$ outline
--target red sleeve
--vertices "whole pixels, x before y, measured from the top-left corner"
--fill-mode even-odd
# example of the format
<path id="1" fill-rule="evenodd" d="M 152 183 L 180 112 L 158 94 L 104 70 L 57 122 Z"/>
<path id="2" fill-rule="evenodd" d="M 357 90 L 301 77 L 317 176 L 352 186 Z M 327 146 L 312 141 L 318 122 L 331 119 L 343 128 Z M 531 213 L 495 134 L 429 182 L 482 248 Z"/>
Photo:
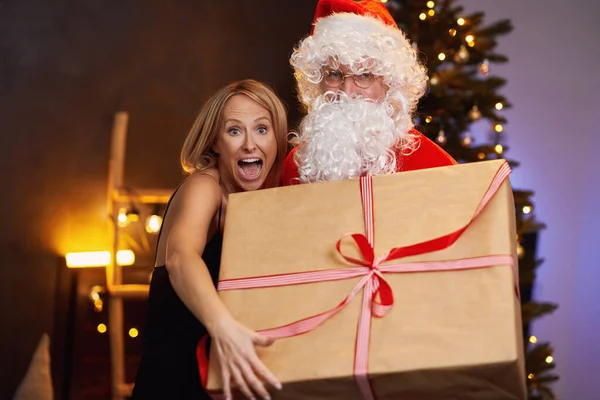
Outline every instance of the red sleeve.
<path id="1" fill-rule="evenodd" d="M 420 145 L 414 152 L 406 156 L 399 156 L 398 158 L 397 171 L 409 171 L 446 166 L 458 164 L 446 151 L 428 138 L 416 130 L 412 130 L 411 133 L 417 135 Z"/>
<path id="2" fill-rule="evenodd" d="M 299 183 L 299 179 L 298 168 L 294 159 L 294 155 L 297 148 L 295 146 L 285 158 L 281 176 L 281 186 L 285 186 L 297 184 Z"/>

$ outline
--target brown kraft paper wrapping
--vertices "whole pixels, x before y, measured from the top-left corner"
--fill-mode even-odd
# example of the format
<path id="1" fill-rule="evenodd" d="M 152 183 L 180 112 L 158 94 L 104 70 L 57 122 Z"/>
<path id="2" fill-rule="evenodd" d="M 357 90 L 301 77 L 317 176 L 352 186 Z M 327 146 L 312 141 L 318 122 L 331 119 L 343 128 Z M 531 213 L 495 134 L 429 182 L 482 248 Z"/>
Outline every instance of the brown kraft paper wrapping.
<path id="1" fill-rule="evenodd" d="M 515 292 L 513 271 L 510 266 L 500 265 L 476 270 L 388 274 L 384 275 L 394 291 L 394 307 L 385 317 L 372 319 L 369 359 L 369 378 L 377 399 L 432 399 L 481 400 L 526 399 L 520 304 Z M 358 179 L 301 185 L 230 195 L 224 236 L 220 280 L 348 267 L 352 267 L 336 252 L 335 244 L 345 233 L 365 233 Z M 375 255 L 379 256 L 392 248 L 413 244 L 448 234 L 467 224 L 503 160 L 497 160 L 374 177 Z M 279 339 L 269 348 L 256 348 L 261 360 L 284 383 L 282 392 L 272 391 L 273 398 L 285 400 L 321 399 L 362 400 L 353 375 L 355 341 L 362 297 L 358 296 L 344 310 L 311 332 L 295 337 Z M 311 316 L 332 308 L 345 298 L 360 278 L 348 280 L 269 288 L 221 291 L 220 297 L 238 321 L 255 330 L 269 329 Z M 511 254 L 516 259 L 515 213 L 511 187 L 508 178 L 482 212 L 456 243 L 444 250 L 406 258 L 401 262 L 450 260 L 490 255 Z M 211 353 L 207 389 L 212 390 L 222 388 L 216 356 Z M 354 245 L 347 239 L 342 247 L 346 255 L 361 258 Z"/>

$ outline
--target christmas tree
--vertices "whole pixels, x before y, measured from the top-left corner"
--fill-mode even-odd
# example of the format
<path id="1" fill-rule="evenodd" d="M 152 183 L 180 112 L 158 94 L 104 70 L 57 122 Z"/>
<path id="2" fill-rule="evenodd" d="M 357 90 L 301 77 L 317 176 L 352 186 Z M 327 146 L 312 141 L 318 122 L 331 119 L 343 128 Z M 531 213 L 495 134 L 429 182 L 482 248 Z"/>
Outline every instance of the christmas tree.
<path id="1" fill-rule="evenodd" d="M 505 118 L 501 111 L 511 107 L 510 103 L 499 91 L 506 83 L 505 79 L 493 75 L 493 64 L 507 62 L 508 58 L 495 52 L 497 37 L 511 32 L 513 26 L 509 20 L 503 20 L 484 26 L 484 12 L 465 14 L 463 7 L 455 4 L 455 0 L 428 1 L 424 0 L 383 0 L 400 28 L 404 31 L 428 69 L 430 88 L 419 104 L 417 122 L 419 130 L 440 145 L 461 163 L 504 158 L 507 148 L 503 143 Z M 531 295 L 537 269 L 543 261 L 536 258 L 535 251 L 538 232 L 545 227 L 533 215 L 532 191 L 514 189 L 517 224 L 521 298 L 526 359 L 526 372 L 530 399 L 555 399 L 549 384 L 559 378 L 551 372 L 555 365 L 552 356 L 553 348 L 547 343 L 538 343 L 537 338 L 529 335 L 529 324 L 535 319 L 556 309 L 556 304 L 535 302 Z M 479 124 L 489 121 L 489 143 L 476 143 L 469 131 L 475 123 Z M 518 165 L 514 160 L 507 160 L 513 168 Z"/>

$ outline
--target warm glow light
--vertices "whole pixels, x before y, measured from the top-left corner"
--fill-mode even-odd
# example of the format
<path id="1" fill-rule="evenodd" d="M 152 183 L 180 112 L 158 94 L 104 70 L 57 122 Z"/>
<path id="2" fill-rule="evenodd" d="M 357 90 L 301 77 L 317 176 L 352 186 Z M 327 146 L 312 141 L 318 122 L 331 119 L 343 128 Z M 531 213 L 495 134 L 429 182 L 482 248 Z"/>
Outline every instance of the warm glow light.
<path id="1" fill-rule="evenodd" d="M 430 9 L 427 14 L 430 16 L 434 16 L 435 15 L 435 11 L 432 9 Z"/>
<path id="2" fill-rule="evenodd" d="M 446 56 L 444 53 L 439 53 L 438 55 L 438 59 L 441 61 L 445 60 Z"/>
<path id="3" fill-rule="evenodd" d="M 463 26 L 465 23 L 466 22 L 464 18 L 460 17 L 462 18 L 458 18 L 457 20 L 457 24 L 460 26 Z"/>
<path id="4" fill-rule="evenodd" d="M 478 159 L 483 160 L 485 158 L 485 154 L 483 153 L 478 153 Z"/>
<path id="5" fill-rule="evenodd" d="M 449 30 L 449 34 L 452 36 L 455 36 L 457 32 L 456 29 L 453 28 Z"/>
<path id="6" fill-rule="evenodd" d="M 129 331 L 129 336 L 133 338 L 137 337 L 139 333 L 137 329 L 135 328 L 131 328 Z"/>
<path id="7" fill-rule="evenodd" d="M 101 323 L 97 326 L 97 331 L 102 334 L 103 332 L 104 334 L 107 330 L 107 326 L 105 324 Z"/>
<path id="8" fill-rule="evenodd" d="M 473 47 L 475 46 L 475 42 L 471 41 L 469 43 L 468 41 L 468 45 L 469 47 Z"/>
<path id="9" fill-rule="evenodd" d="M 537 343 L 537 338 L 536 336 L 532 336 L 529 338 L 529 342 L 533 344 Z"/>
<path id="10" fill-rule="evenodd" d="M 470 34 L 466 36 L 465 37 L 465 41 L 468 42 L 473 42 L 474 40 L 474 36 Z"/>
<path id="11" fill-rule="evenodd" d="M 117 218 L 118 222 L 119 227 L 123 227 L 127 225 L 128 221 L 127 213 L 125 208 L 121 208 L 119 211 Z"/>
<path id="12" fill-rule="evenodd" d="M 425 20 L 427 16 L 425 13 L 421 13 L 419 16 L 420 21 L 421 20 Z"/>
<path id="13" fill-rule="evenodd" d="M 68 268 L 88 267 L 92 267 L 105 266 L 109 264 L 111 259 L 110 252 L 106 251 L 98 251 L 94 252 L 85 252 L 69 253 L 65 255 Z"/>
<path id="14" fill-rule="evenodd" d="M 500 102 L 499 102 L 495 104 L 495 108 L 498 110 L 502 110 L 503 108 L 503 104 Z"/>
<path id="15" fill-rule="evenodd" d="M 427 3 L 427 7 L 429 8 L 433 8 L 435 7 L 435 3 L 432 1 L 428 1 Z"/>
<path id="16" fill-rule="evenodd" d="M 82 252 L 68 253 L 65 255 L 67 267 L 72 268 L 99 267 L 104 267 L 109 265 L 111 261 L 111 255 L 109 251 L 96 251 L 92 252 Z M 116 260 L 119 265 L 124 266 L 132 265 L 135 261 L 135 256 L 132 250 L 118 250 Z"/>
<path id="17" fill-rule="evenodd" d="M 119 250 L 117 253 L 116 258 L 117 264 L 122 266 L 126 266 L 134 264 L 135 260 L 135 254 L 130 250 Z"/>
<path id="18" fill-rule="evenodd" d="M 426 123 L 430 123 L 432 121 L 432 117 L 431 116 L 427 116 L 425 119 Z"/>
<path id="19" fill-rule="evenodd" d="M 528 379 L 532 380 L 533 378 L 534 380 L 534 374 L 530 373 L 528 376 Z"/>
<path id="20" fill-rule="evenodd" d="M 160 229 L 162 223 L 162 219 L 160 216 L 156 215 L 152 215 L 146 219 L 146 231 L 149 233 L 157 233 Z"/>
<path id="21" fill-rule="evenodd" d="M 501 144 L 497 144 L 494 149 L 497 154 L 502 154 L 503 152 L 503 146 Z"/>
<path id="22" fill-rule="evenodd" d="M 494 130 L 499 133 L 503 131 L 503 127 L 500 123 L 494 125 Z"/>
<path id="23" fill-rule="evenodd" d="M 96 301 L 100 300 L 100 294 L 98 292 L 94 291 L 93 290 L 90 296 L 92 300 Z"/>
<path id="24" fill-rule="evenodd" d="M 548 363 L 549 364 L 553 362 L 553 360 L 554 360 L 552 356 L 547 356 L 545 360 L 547 364 Z"/>
<path id="25" fill-rule="evenodd" d="M 388 0 L 379 0 L 383 3 L 387 3 Z"/>
<path id="26" fill-rule="evenodd" d="M 525 214 L 529 214 L 532 210 L 531 206 L 524 206 L 522 209 L 523 213 Z"/>

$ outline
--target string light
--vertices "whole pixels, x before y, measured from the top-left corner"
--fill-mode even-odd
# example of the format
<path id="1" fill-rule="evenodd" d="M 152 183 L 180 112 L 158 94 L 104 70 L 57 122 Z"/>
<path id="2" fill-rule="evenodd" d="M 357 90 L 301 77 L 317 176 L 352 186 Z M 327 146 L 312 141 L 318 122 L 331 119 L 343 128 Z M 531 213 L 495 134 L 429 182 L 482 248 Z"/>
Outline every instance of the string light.
<path id="1" fill-rule="evenodd" d="M 454 37 L 455 35 L 456 37 L 457 31 L 457 30 L 453 28 L 448 30 L 450 31 L 449 32 L 450 36 Z"/>
<path id="2" fill-rule="evenodd" d="M 501 144 L 497 144 L 494 149 L 495 149 L 495 152 L 500 155 L 501 154 L 503 153 L 503 149 L 504 150 L 502 145 Z"/>
<path id="3" fill-rule="evenodd" d="M 430 84 L 433 85 L 437 85 L 439 82 L 439 76 L 438 78 L 437 74 L 433 74 L 431 78 L 430 79 Z"/>
<path id="4" fill-rule="evenodd" d="M 106 332 L 107 330 L 107 326 L 105 324 L 101 323 L 97 326 L 97 331 L 102 334 Z"/>
<path id="5" fill-rule="evenodd" d="M 103 301 L 99 299 L 94 301 L 94 310 L 97 312 L 102 312 L 103 308 Z"/>
<path id="6" fill-rule="evenodd" d="M 522 208 L 522 212 L 525 214 L 529 214 L 532 210 L 532 207 L 530 206 L 525 206 Z"/>
<path id="7" fill-rule="evenodd" d="M 424 13 L 422 13 L 419 15 L 419 19 L 421 20 L 425 20 L 427 17 L 428 16 Z"/>
<path id="8" fill-rule="evenodd" d="M 428 116 L 425 118 L 425 122 L 427 123 L 431 123 L 432 119 L 432 116 Z"/>
<path id="9" fill-rule="evenodd" d="M 530 335 L 529 342 L 533 344 L 537 343 L 538 339 L 537 341 L 537 337 L 532 335 L 531 337 Z"/>
<path id="10" fill-rule="evenodd" d="M 468 45 L 469 47 L 473 47 L 475 46 L 475 42 L 474 41 L 470 41 L 469 43 L 468 41 Z"/>
<path id="11" fill-rule="evenodd" d="M 430 8 L 434 8 L 435 6 L 435 5 L 434 1 L 428 1 L 427 3 L 427 7 Z"/>
<path id="12" fill-rule="evenodd" d="M 464 18 L 460 17 L 462 18 L 458 18 L 457 20 L 457 24 L 460 26 L 463 26 L 466 22 Z"/>
<path id="13" fill-rule="evenodd" d="M 535 376 L 533 375 L 535 374 L 531 373 L 529 374 L 528 375 L 528 379 L 533 380 Z"/>
<path id="14" fill-rule="evenodd" d="M 494 125 L 494 130 L 499 133 L 503 131 L 503 126 L 499 123 L 498 123 Z"/>
<path id="15" fill-rule="evenodd" d="M 474 36 L 472 34 L 468 34 L 470 35 L 465 36 L 465 41 L 468 42 L 473 42 L 474 40 Z"/>
<path id="16" fill-rule="evenodd" d="M 482 160 L 485 159 L 485 153 L 481 152 L 479 153 L 478 154 L 478 159 Z"/>
<path id="17" fill-rule="evenodd" d="M 119 211 L 117 218 L 118 222 L 118 225 L 121 227 L 125 227 L 128 223 L 128 221 L 127 212 L 125 208 L 121 208 Z"/>
<path id="18" fill-rule="evenodd" d="M 445 144 L 447 140 L 446 135 L 445 137 L 445 132 L 442 130 L 440 130 L 436 139 L 437 142 L 441 145 Z"/>
<path id="19" fill-rule="evenodd" d="M 495 108 L 498 110 L 502 110 L 503 108 L 503 104 L 500 102 L 499 102 L 495 104 Z"/>
<path id="20" fill-rule="evenodd" d="M 129 336 L 133 338 L 136 338 L 137 337 L 139 333 L 137 329 L 135 328 L 131 328 L 129 331 Z"/>
<path id="21" fill-rule="evenodd" d="M 545 362 L 549 364 L 553 362 L 553 360 L 554 360 L 552 356 L 550 356 L 550 355 L 546 357 Z"/>
<path id="22" fill-rule="evenodd" d="M 462 144 L 466 147 L 470 146 L 472 142 L 472 138 L 471 138 L 470 134 L 467 133 L 463 139 L 462 142 Z"/>
<path id="23" fill-rule="evenodd" d="M 441 61 L 444 61 L 446 57 L 447 56 L 443 53 L 439 53 L 438 55 L 438 59 Z"/>
<path id="24" fill-rule="evenodd" d="M 435 15 L 435 11 L 432 9 L 430 9 L 427 13 L 430 17 L 431 15 L 431 17 Z"/>
<path id="25" fill-rule="evenodd" d="M 146 221 L 146 231 L 149 233 L 157 233 L 160 229 L 162 222 L 162 218 L 158 215 L 154 214 L 154 215 L 149 216 Z"/>

